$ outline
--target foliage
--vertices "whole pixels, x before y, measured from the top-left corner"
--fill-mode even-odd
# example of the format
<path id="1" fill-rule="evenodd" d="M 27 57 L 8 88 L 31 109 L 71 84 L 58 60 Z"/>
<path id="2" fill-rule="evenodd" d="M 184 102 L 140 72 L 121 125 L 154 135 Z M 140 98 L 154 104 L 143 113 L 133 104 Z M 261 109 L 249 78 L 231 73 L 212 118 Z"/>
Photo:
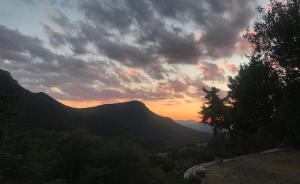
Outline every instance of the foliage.
<path id="1" fill-rule="evenodd" d="M 203 91 L 205 94 L 206 103 L 202 106 L 202 110 L 199 113 L 202 118 L 201 123 L 208 124 L 212 126 L 213 127 L 214 135 L 219 135 L 224 128 L 225 128 L 226 120 L 226 107 L 224 103 L 225 99 L 221 99 L 218 95 L 219 89 L 213 87 L 209 90 L 203 87 Z"/>
<path id="2" fill-rule="evenodd" d="M 11 132 L 9 130 L 11 129 L 12 125 L 12 124 L 16 118 L 16 117 L 19 113 L 18 111 L 20 104 L 19 99 L 19 95 L 17 91 L 4 91 L 0 90 L 0 118 L 1 122 L 0 123 L 0 127 L 2 131 L 0 131 L 1 136 L 0 140 L 5 141 Z"/>
<path id="3" fill-rule="evenodd" d="M 209 117 L 218 117 L 219 121 L 214 121 L 223 124 L 218 127 L 229 127 L 232 142 L 240 142 L 240 147 L 245 151 L 258 150 L 278 145 L 284 142 L 286 144 L 300 145 L 300 60 L 300 0 L 289 0 L 283 1 L 271 0 L 268 9 L 258 8 L 259 13 L 261 13 L 262 20 L 255 23 L 253 29 L 248 29 L 245 37 L 253 47 L 252 53 L 248 56 L 250 63 L 241 66 L 237 76 L 229 78 L 229 97 L 227 102 L 231 107 L 224 111 L 224 105 L 221 99 L 216 95 L 216 91 L 206 91 L 206 98 L 208 102 L 200 113 L 204 116 L 204 122 L 211 119 Z"/>
<path id="4" fill-rule="evenodd" d="M 232 125 L 233 123 L 233 133 L 243 137 L 249 141 L 254 136 L 258 134 L 265 135 L 266 137 L 270 134 L 274 133 L 273 128 L 277 126 L 276 123 L 276 119 L 278 111 L 278 101 L 281 88 L 279 78 L 276 72 L 273 72 L 270 66 L 259 61 L 252 59 L 249 64 L 244 65 L 240 67 L 240 70 L 237 76 L 233 78 L 230 78 L 228 86 L 230 89 L 229 95 L 232 100 L 232 108 L 231 115 L 233 118 Z"/>
<path id="5" fill-rule="evenodd" d="M 252 57 L 264 63 L 268 63 L 272 66 L 274 71 L 278 72 L 284 85 L 282 91 L 283 98 L 280 101 L 280 105 L 278 109 L 278 122 L 284 126 L 280 126 L 280 131 L 288 141 L 296 145 L 300 143 L 300 115 L 299 117 L 300 109 L 300 0 L 287 0 L 283 1 L 271 0 L 268 9 L 259 8 L 258 9 L 262 16 L 262 21 L 256 22 L 252 30 L 249 30 L 245 36 L 254 47 Z"/>
<path id="6" fill-rule="evenodd" d="M 108 141 L 96 136 L 93 136 L 81 130 L 77 130 L 69 133 L 43 132 L 43 131 L 21 136 L 8 140 L 8 143 L 1 149 L 0 156 L 0 175 L 1 183 L 5 184 L 18 183 L 30 184 L 39 183 L 73 183 L 71 184 L 107 183 L 111 184 L 118 183 L 128 183 L 132 184 L 137 183 L 162 183 L 164 178 L 164 173 L 159 168 L 153 167 L 149 164 L 147 157 L 143 151 L 134 144 L 123 140 Z"/>
<path id="7" fill-rule="evenodd" d="M 299 45 L 300 39 L 300 15 L 299 11 L 300 7 L 300 0 L 284 0 L 286 1 L 271 0 L 268 9 L 258 8 L 258 10 L 262 16 L 262 21 L 256 22 L 254 26 L 252 31 L 248 30 L 247 34 L 245 36 L 248 40 L 254 47 L 252 55 L 256 58 L 260 57 L 262 61 L 267 62 L 273 62 L 275 65 L 278 64 L 285 69 L 288 75 L 295 73 L 297 73 L 299 77 L 300 59 L 300 49 Z"/>

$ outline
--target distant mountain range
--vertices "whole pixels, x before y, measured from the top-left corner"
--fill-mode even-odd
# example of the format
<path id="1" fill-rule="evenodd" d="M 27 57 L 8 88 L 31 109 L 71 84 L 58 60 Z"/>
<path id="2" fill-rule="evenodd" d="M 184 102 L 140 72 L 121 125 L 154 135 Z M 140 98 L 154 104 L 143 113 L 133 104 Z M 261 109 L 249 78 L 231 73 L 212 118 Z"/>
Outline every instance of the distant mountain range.
<path id="1" fill-rule="evenodd" d="M 194 120 L 179 120 L 175 121 L 175 122 L 183 126 L 187 127 L 200 131 L 210 133 L 212 134 L 213 132 L 212 127 L 208 125 L 203 124 Z"/>
<path id="2" fill-rule="evenodd" d="M 0 70 L 0 95 L 11 94 L 18 93 L 19 104 L 17 110 L 19 114 L 12 125 L 14 132 L 19 133 L 28 132 L 37 129 L 43 129 L 60 131 L 64 131 L 81 128 L 86 130 L 94 134 L 109 138 L 118 137 L 127 137 L 139 143 L 149 150 L 160 150 L 177 145 L 189 144 L 200 141 L 205 141 L 212 137 L 210 133 L 198 131 L 180 125 L 169 118 L 160 116 L 150 111 L 142 102 L 134 101 L 123 103 L 101 105 L 95 107 L 79 109 L 66 106 L 60 103 L 44 93 L 33 93 L 20 86 L 17 81 L 12 78 L 9 72 Z"/>

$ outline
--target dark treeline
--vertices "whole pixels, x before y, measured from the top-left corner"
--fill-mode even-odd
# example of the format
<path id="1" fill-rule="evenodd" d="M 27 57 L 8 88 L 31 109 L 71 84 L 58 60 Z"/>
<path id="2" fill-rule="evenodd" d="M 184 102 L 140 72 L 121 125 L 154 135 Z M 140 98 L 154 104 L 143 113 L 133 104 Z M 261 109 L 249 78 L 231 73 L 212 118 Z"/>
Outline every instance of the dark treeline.
<path id="1" fill-rule="evenodd" d="M 39 184 L 43 183 L 52 184 L 63 184 L 67 183 L 74 184 L 84 184 L 107 183 L 113 184 L 124 183 L 152 183 L 167 183 L 167 177 L 161 169 L 149 163 L 148 159 L 144 151 L 134 144 L 128 141 L 119 139 L 111 140 L 105 140 L 97 136 L 93 136 L 86 132 L 81 130 L 75 130 L 71 132 L 61 133 L 45 131 L 36 131 L 32 133 L 8 139 L 2 147 L 0 153 L 1 183 L 10 183 Z"/>
<path id="2" fill-rule="evenodd" d="M 239 142 L 238 146 L 246 151 L 252 151 L 280 145 L 286 145 L 299 146 L 300 140 L 300 37 L 300 0 L 289 0 L 282 2 L 272 0 L 268 10 L 258 8 L 263 21 L 255 22 L 253 29 L 248 29 L 244 36 L 253 47 L 253 51 L 248 57 L 250 62 L 241 66 L 237 76 L 229 78 L 229 82 L 228 86 L 230 90 L 228 96 L 222 99 L 218 95 L 218 89 L 214 88 L 209 89 L 204 89 L 205 97 L 207 101 L 200 113 L 203 117 L 202 123 L 210 124 L 214 129 L 214 134 L 221 138 L 225 134 L 230 137 L 231 141 Z"/>

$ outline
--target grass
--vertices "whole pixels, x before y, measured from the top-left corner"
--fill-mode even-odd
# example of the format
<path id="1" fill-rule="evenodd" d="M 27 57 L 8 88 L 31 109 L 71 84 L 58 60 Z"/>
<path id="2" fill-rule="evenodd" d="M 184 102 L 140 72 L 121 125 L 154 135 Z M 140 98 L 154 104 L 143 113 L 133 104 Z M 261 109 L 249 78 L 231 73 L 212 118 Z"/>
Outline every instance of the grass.
<path id="1" fill-rule="evenodd" d="M 274 153 L 267 155 L 254 155 L 247 158 L 222 164 L 209 167 L 206 176 L 203 180 L 203 184 L 300 184 L 300 151 L 288 151 L 286 152 L 282 152 Z"/>

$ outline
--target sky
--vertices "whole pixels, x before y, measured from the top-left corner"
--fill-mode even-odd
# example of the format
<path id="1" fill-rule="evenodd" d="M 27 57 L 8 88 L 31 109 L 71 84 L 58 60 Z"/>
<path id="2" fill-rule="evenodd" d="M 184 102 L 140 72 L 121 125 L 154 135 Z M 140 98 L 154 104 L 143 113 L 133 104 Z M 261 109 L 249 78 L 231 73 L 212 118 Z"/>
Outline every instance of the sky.
<path id="1" fill-rule="evenodd" d="M 199 120 L 198 113 L 203 103 L 204 95 L 201 88 L 215 86 L 221 89 L 221 95 L 226 95 L 228 77 L 236 75 L 240 64 L 248 62 L 245 55 L 251 51 L 250 46 L 243 37 L 245 30 L 260 18 L 255 9 L 259 5 L 265 6 L 266 1 L 252 0 L 0 0 L 0 68 L 9 71 L 16 80 L 24 87 L 34 92 L 44 92 L 66 105 L 82 108 L 103 104 L 139 100 L 143 102 L 153 111 L 163 116 L 167 116 L 177 120 Z"/>

